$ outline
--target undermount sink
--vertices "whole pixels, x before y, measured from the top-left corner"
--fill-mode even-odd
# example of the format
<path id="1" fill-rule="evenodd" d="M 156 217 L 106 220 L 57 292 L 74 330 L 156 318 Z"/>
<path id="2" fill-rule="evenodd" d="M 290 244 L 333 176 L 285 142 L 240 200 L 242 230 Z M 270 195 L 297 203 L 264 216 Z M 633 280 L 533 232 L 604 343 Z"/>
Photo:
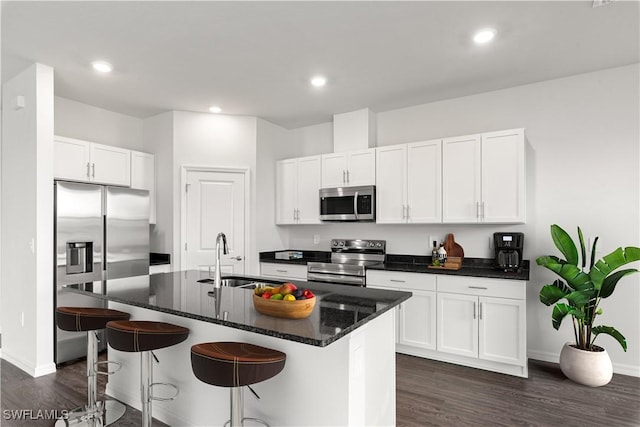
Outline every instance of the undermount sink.
<path id="1" fill-rule="evenodd" d="M 256 283 L 265 283 L 279 285 L 283 284 L 285 282 L 281 281 L 262 279 L 248 278 L 240 276 L 227 276 L 222 278 L 221 283 L 221 287 L 241 287 L 250 289 L 254 288 Z M 214 284 L 215 280 L 212 278 L 207 278 L 198 280 L 199 283 Z"/>

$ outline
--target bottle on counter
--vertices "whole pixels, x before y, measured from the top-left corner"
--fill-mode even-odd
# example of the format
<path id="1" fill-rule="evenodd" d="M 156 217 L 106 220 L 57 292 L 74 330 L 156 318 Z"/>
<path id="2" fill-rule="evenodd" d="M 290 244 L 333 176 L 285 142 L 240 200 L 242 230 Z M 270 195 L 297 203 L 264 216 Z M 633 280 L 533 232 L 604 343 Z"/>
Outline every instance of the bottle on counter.
<path id="1" fill-rule="evenodd" d="M 438 250 L 437 241 L 433 241 L 432 256 L 432 265 L 436 265 L 435 261 L 439 260 L 438 259 Z"/>
<path id="2" fill-rule="evenodd" d="M 443 242 L 441 242 L 440 246 L 437 251 L 438 259 L 441 265 L 442 265 L 446 262 L 447 258 L 447 253 L 444 247 Z"/>

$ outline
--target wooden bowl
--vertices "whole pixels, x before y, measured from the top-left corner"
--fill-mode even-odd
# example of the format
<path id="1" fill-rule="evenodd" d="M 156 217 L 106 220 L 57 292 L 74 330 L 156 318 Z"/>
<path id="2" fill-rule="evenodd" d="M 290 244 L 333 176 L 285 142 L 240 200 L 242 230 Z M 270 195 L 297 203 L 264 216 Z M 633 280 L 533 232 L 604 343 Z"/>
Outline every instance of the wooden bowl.
<path id="1" fill-rule="evenodd" d="M 308 317 L 313 311 L 316 301 L 316 296 L 310 299 L 289 301 L 265 299 L 254 294 L 253 299 L 254 308 L 259 312 L 263 314 L 275 317 L 291 319 L 303 319 Z"/>

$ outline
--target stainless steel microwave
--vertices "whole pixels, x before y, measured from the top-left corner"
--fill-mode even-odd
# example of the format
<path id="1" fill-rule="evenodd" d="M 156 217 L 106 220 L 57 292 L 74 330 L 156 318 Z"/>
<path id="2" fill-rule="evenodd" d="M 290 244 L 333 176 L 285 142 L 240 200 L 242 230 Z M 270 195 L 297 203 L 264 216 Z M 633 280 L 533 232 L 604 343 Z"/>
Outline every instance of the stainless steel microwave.
<path id="1" fill-rule="evenodd" d="M 375 221 L 375 186 L 370 186 L 345 187 L 333 188 L 324 188 L 319 190 L 320 204 L 320 220 L 325 221 L 367 221 L 371 222 Z"/>

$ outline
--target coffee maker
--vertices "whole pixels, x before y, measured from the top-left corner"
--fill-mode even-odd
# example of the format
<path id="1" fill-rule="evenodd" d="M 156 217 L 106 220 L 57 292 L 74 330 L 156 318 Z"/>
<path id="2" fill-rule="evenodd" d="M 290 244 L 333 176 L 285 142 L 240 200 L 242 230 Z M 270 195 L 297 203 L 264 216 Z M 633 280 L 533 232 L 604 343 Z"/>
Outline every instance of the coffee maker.
<path id="1" fill-rule="evenodd" d="M 510 233 L 500 232 L 494 233 L 495 265 L 496 268 L 505 271 L 518 271 L 522 265 L 523 259 L 523 254 L 524 234 L 517 232 Z"/>

